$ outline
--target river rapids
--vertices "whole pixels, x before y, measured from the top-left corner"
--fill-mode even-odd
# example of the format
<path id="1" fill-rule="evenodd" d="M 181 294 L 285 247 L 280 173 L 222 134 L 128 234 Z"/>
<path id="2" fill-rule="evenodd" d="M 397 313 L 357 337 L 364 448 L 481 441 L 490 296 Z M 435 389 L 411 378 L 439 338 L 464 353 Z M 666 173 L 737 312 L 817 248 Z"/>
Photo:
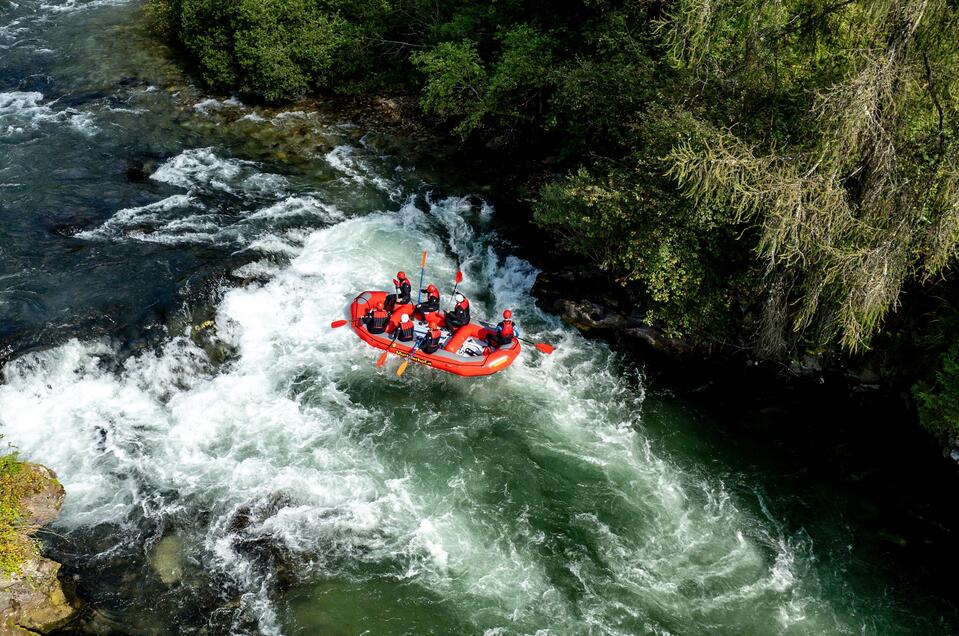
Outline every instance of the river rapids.
<path id="1" fill-rule="evenodd" d="M 339 115 L 310 107 L 270 110 L 203 94 L 179 76 L 165 52 L 143 32 L 142 6 L 117 0 L 6 0 L 0 7 L 0 340 L 7 358 L 0 387 L 0 432 L 26 456 L 56 470 L 69 496 L 45 548 L 62 562 L 91 608 L 78 630 L 89 633 L 170 634 L 831 634 L 947 632 L 955 617 L 927 591 L 900 588 L 878 552 L 857 551 L 854 528 L 838 514 L 822 522 L 788 523 L 779 500 L 796 500 L 795 490 L 767 491 L 760 473 L 747 470 L 691 413 L 666 395 L 647 397 L 643 375 L 633 364 L 539 310 L 529 292 L 538 273 L 497 230 L 495 209 L 481 199 L 437 181 L 436 175 Z M 549 358 L 528 347 L 509 371 L 481 380 L 457 378 L 414 366 L 400 379 L 346 329 L 329 329 L 357 290 L 384 288 L 399 268 L 417 277 L 420 250 L 428 251 L 428 277 L 448 294 L 458 265 L 475 315 L 491 317 L 510 307 L 526 335 L 558 346 Z"/>

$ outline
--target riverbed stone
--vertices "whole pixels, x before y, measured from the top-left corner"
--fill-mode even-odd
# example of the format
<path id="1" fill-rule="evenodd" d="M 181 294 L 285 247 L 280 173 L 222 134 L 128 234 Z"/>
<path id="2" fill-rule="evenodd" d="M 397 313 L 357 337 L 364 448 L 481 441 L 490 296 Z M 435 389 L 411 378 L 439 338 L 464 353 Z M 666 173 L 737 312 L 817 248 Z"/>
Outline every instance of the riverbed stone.
<path id="1" fill-rule="evenodd" d="M 76 613 L 75 604 L 67 597 L 59 579 L 60 563 L 39 556 L 35 556 L 26 562 L 19 573 L 0 577 L 0 635 L 32 633 L 47 633 L 65 626 L 73 619 Z"/>
<path id="2" fill-rule="evenodd" d="M 22 566 L 18 572 L 7 575 L 0 575 L 0 636 L 41 633 L 45 634 L 68 625 L 76 616 L 78 603 L 64 588 L 59 578 L 61 564 L 35 553 Z M 40 465 L 27 463 L 23 469 L 35 472 L 40 478 L 40 489 L 22 501 L 27 512 L 24 527 L 22 531 L 24 540 L 29 540 L 43 526 L 55 521 L 64 500 L 65 491 L 52 470 Z"/>
<path id="3" fill-rule="evenodd" d="M 163 583 L 167 585 L 177 584 L 183 577 L 184 568 L 183 563 L 183 556 L 184 552 L 182 539 L 175 535 L 167 535 L 162 538 L 153 549 L 149 560 L 151 565 Z"/>

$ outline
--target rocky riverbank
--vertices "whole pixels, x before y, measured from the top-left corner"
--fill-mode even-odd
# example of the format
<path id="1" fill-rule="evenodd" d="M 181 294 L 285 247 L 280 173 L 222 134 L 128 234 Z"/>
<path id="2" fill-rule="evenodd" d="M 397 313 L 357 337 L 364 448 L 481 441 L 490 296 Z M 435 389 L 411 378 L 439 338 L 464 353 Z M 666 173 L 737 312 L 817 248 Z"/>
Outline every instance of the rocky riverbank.
<path id="1" fill-rule="evenodd" d="M 23 493 L 16 493 L 15 499 L 19 499 L 19 519 L 12 527 L 12 533 L 4 537 L 4 542 L 23 554 L 24 558 L 19 564 L 12 564 L 11 571 L 0 574 L 0 636 L 32 634 L 45 634 L 65 627 L 77 616 L 78 602 L 70 590 L 64 587 L 59 577 L 61 564 L 42 556 L 35 536 L 38 531 L 56 519 L 65 497 L 65 491 L 53 471 L 41 465 L 29 463 L 20 463 L 17 469 L 17 483 L 26 484 Z M 11 494 L 12 488 L 7 488 L 4 496 Z"/>

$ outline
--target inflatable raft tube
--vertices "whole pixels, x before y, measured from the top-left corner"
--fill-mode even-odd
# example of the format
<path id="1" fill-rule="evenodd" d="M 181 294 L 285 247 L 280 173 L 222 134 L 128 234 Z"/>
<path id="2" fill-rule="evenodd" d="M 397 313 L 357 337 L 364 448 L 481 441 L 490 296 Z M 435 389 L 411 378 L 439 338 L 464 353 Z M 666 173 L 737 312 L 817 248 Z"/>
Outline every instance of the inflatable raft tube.
<path id="1" fill-rule="evenodd" d="M 506 369 L 514 362 L 521 350 L 520 342 L 514 338 L 511 344 L 494 350 L 486 356 L 483 352 L 486 345 L 485 337 L 491 332 L 486 327 L 472 322 L 453 333 L 442 327 L 441 348 L 431 355 L 417 350 L 411 361 L 459 376 L 470 377 L 488 376 Z M 348 308 L 349 319 L 354 332 L 369 345 L 401 357 L 408 357 L 413 346 L 422 339 L 428 328 L 427 322 L 414 320 L 414 340 L 408 343 L 393 340 L 393 333 L 403 314 L 409 315 L 413 319 L 413 304 L 397 306 L 391 315 L 387 332 L 382 334 L 371 334 L 359 319 L 379 302 L 385 302 L 387 291 L 366 291 L 357 296 Z"/>

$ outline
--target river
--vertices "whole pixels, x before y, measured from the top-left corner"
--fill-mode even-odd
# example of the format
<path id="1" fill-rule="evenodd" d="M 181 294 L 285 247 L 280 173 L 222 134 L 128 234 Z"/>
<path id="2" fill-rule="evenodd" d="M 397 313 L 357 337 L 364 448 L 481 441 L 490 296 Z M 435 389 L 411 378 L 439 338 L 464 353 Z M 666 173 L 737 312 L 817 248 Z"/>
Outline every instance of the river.
<path id="1" fill-rule="evenodd" d="M 638 366 L 538 310 L 529 292 L 538 272 L 497 229 L 496 211 L 421 162 L 425 148 L 402 148 L 317 105 L 273 110 L 206 95 L 185 81 L 165 50 L 144 33 L 141 5 L 120 0 L 0 0 L 0 356 L 6 358 L 0 390 L 0 431 L 24 456 L 54 468 L 69 494 L 46 545 L 90 605 L 78 632 L 133 634 L 841 634 L 950 633 L 959 625 L 952 573 L 950 507 L 955 481 L 929 443 L 904 444 L 918 457 L 890 467 L 888 443 L 852 453 L 868 487 L 859 487 L 811 442 L 798 454 L 741 422 L 754 410 L 692 405 L 650 386 Z M 429 252 L 428 277 L 447 292 L 458 263 L 476 315 L 492 316 L 509 306 L 526 334 L 559 347 L 549 358 L 529 349 L 509 371 L 482 380 L 459 379 L 414 366 L 400 379 L 348 331 L 328 328 L 356 291 L 384 287 L 400 267 L 416 277 L 421 249 Z M 848 415 L 812 406 L 800 416 L 765 411 L 763 428 L 833 422 Z M 899 513 L 916 508 L 892 496 L 899 482 L 921 490 L 919 520 L 889 531 Z M 875 435 L 899 434 L 884 423 Z"/>

